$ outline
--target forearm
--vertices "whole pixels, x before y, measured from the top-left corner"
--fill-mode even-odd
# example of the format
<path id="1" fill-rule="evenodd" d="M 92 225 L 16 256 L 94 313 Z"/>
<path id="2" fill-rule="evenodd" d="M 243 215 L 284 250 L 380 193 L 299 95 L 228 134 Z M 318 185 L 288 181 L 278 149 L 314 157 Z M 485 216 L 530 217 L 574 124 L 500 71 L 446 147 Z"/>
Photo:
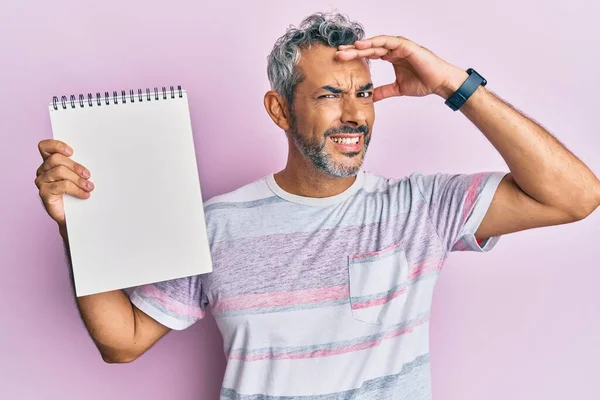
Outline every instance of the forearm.
<path id="1" fill-rule="evenodd" d="M 480 86 L 467 101 L 460 110 L 485 136 L 497 150 L 506 162 L 515 181 L 524 192 L 542 204 L 556 208 L 575 215 L 588 215 L 599 205 L 600 191 L 600 182 L 590 169 L 538 123 L 527 117 L 486 88 Z M 447 87 L 438 94 L 446 98 L 456 90 L 468 76 L 466 72 L 456 70 Z"/>
<path id="2" fill-rule="evenodd" d="M 134 308 L 127 295 L 121 290 L 113 291 L 80 297 L 76 297 L 77 305 L 82 319 L 91 337 L 106 361 L 120 361 L 124 359 L 135 358 L 137 352 L 135 348 L 135 331 L 136 319 Z M 71 278 L 73 278 L 69 247 L 67 234 L 65 228 L 60 228 L 60 233 L 63 239 L 71 272 Z"/>

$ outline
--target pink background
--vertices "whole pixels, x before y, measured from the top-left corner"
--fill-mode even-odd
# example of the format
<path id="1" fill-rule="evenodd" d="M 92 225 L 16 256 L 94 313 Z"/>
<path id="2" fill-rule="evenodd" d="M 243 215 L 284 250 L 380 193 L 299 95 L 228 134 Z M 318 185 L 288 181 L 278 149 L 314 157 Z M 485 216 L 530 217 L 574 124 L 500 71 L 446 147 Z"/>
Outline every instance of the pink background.
<path id="1" fill-rule="evenodd" d="M 182 84 L 188 91 L 205 199 L 235 188 L 285 165 L 286 139 L 268 117 L 261 102 L 267 87 L 266 57 L 276 38 L 311 12 L 336 8 L 363 22 L 369 35 L 386 34 L 402 35 L 415 40 L 461 68 L 474 67 L 488 79 L 490 88 L 543 124 L 598 173 L 600 169 L 598 125 L 600 3 L 590 0 L 531 1 L 513 0 L 462 3 L 443 1 L 282 2 L 120 1 L 3 1 L 0 10 L 1 89 L 0 126 L 3 147 L 0 158 L 0 294 L 0 399 L 216 399 L 224 366 L 221 338 L 211 317 L 183 332 L 173 332 L 133 364 L 105 365 L 80 321 L 70 290 L 60 236 L 41 206 L 33 179 L 40 160 L 36 143 L 51 135 L 47 104 L 54 96 Z M 435 295 L 432 323 L 433 390 L 435 399 L 598 399 L 600 305 L 598 246 L 600 211 L 574 225 L 535 230 L 506 236 L 491 254 L 456 254 L 448 261 Z M 485 138 L 459 113 L 452 113 L 439 97 L 390 99 L 377 104 L 377 121 L 366 167 L 375 172 L 393 176 L 440 171 L 465 172 L 506 168 L 502 160 Z M 392 77 L 391 67 L 382 62 L 373 63 L 374 83 L 387 83 Z M 144 166 L 124 174 L 144 174 Z"/>

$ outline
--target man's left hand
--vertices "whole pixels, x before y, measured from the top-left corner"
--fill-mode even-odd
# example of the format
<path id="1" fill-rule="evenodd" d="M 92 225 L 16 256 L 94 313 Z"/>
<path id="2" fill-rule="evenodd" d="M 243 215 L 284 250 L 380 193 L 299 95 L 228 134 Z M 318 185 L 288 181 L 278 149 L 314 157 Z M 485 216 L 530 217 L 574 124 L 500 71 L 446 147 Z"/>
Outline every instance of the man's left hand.
<path id="1" fill-rule="evenodd" d="M 449 97 L 467 78 L 468 74 L 464 71 L 442 59 L 429 50 L 401 36 L 390 36 L 384 35 L 357 41 L 353 45 L 339 46 L 336 56 L 339 60 L 346 61 L 361 57 L 372 59 L 381 59 L 389 62 L 393 65 L 396 77 L 395 82 L 375 88 L 372 100 L 376 101 L 395 96 L 425 96 L 434 93 L 445 98 Z"/>

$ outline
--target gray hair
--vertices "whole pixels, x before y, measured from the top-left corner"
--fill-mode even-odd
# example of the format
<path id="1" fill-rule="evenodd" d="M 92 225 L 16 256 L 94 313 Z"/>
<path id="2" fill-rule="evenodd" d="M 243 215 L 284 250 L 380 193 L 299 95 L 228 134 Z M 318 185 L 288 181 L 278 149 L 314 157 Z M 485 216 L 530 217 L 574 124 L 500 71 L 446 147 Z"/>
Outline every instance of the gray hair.
<path id="1" fill-rule="evenodd" d="M 364 30 L 361 24 L 349 20 L 345 15 L 338 13 L 323 13 L 319 12 L 305 18 L 298 28 L 291 26 L 287 29 L 286 33 L 277 40 L 268 58 L 268 64 L 267 71 L 272 90 L 276 91 L 286 99 L 290 108 L 292 107 L 295 87 L 304 79 L 301 71 L 297 66 L 300 60 L 301 51 L 311 47 L 315 42 L 333 47 L 351 44 L 364 38 Z"/>

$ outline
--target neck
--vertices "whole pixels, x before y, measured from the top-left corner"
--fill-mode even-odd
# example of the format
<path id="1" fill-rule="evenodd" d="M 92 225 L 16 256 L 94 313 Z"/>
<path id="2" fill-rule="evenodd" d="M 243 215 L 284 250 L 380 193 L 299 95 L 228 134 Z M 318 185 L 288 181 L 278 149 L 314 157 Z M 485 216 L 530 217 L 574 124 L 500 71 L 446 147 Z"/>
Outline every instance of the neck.
<path id="1" fill-rule="evenodd" d="M 341 178 L 330 175 L 313 165 L 311 161 L 306 159 L 300 155 L 295 155 L 295 152 L 289 152 L 286 168 L 274 175 L 276 183 L 285 191 L 292 194 L 305 197 L 319 198 L 335 196 L 347 190 L 356 180 L 356 176 L 347 177 Z"/>

